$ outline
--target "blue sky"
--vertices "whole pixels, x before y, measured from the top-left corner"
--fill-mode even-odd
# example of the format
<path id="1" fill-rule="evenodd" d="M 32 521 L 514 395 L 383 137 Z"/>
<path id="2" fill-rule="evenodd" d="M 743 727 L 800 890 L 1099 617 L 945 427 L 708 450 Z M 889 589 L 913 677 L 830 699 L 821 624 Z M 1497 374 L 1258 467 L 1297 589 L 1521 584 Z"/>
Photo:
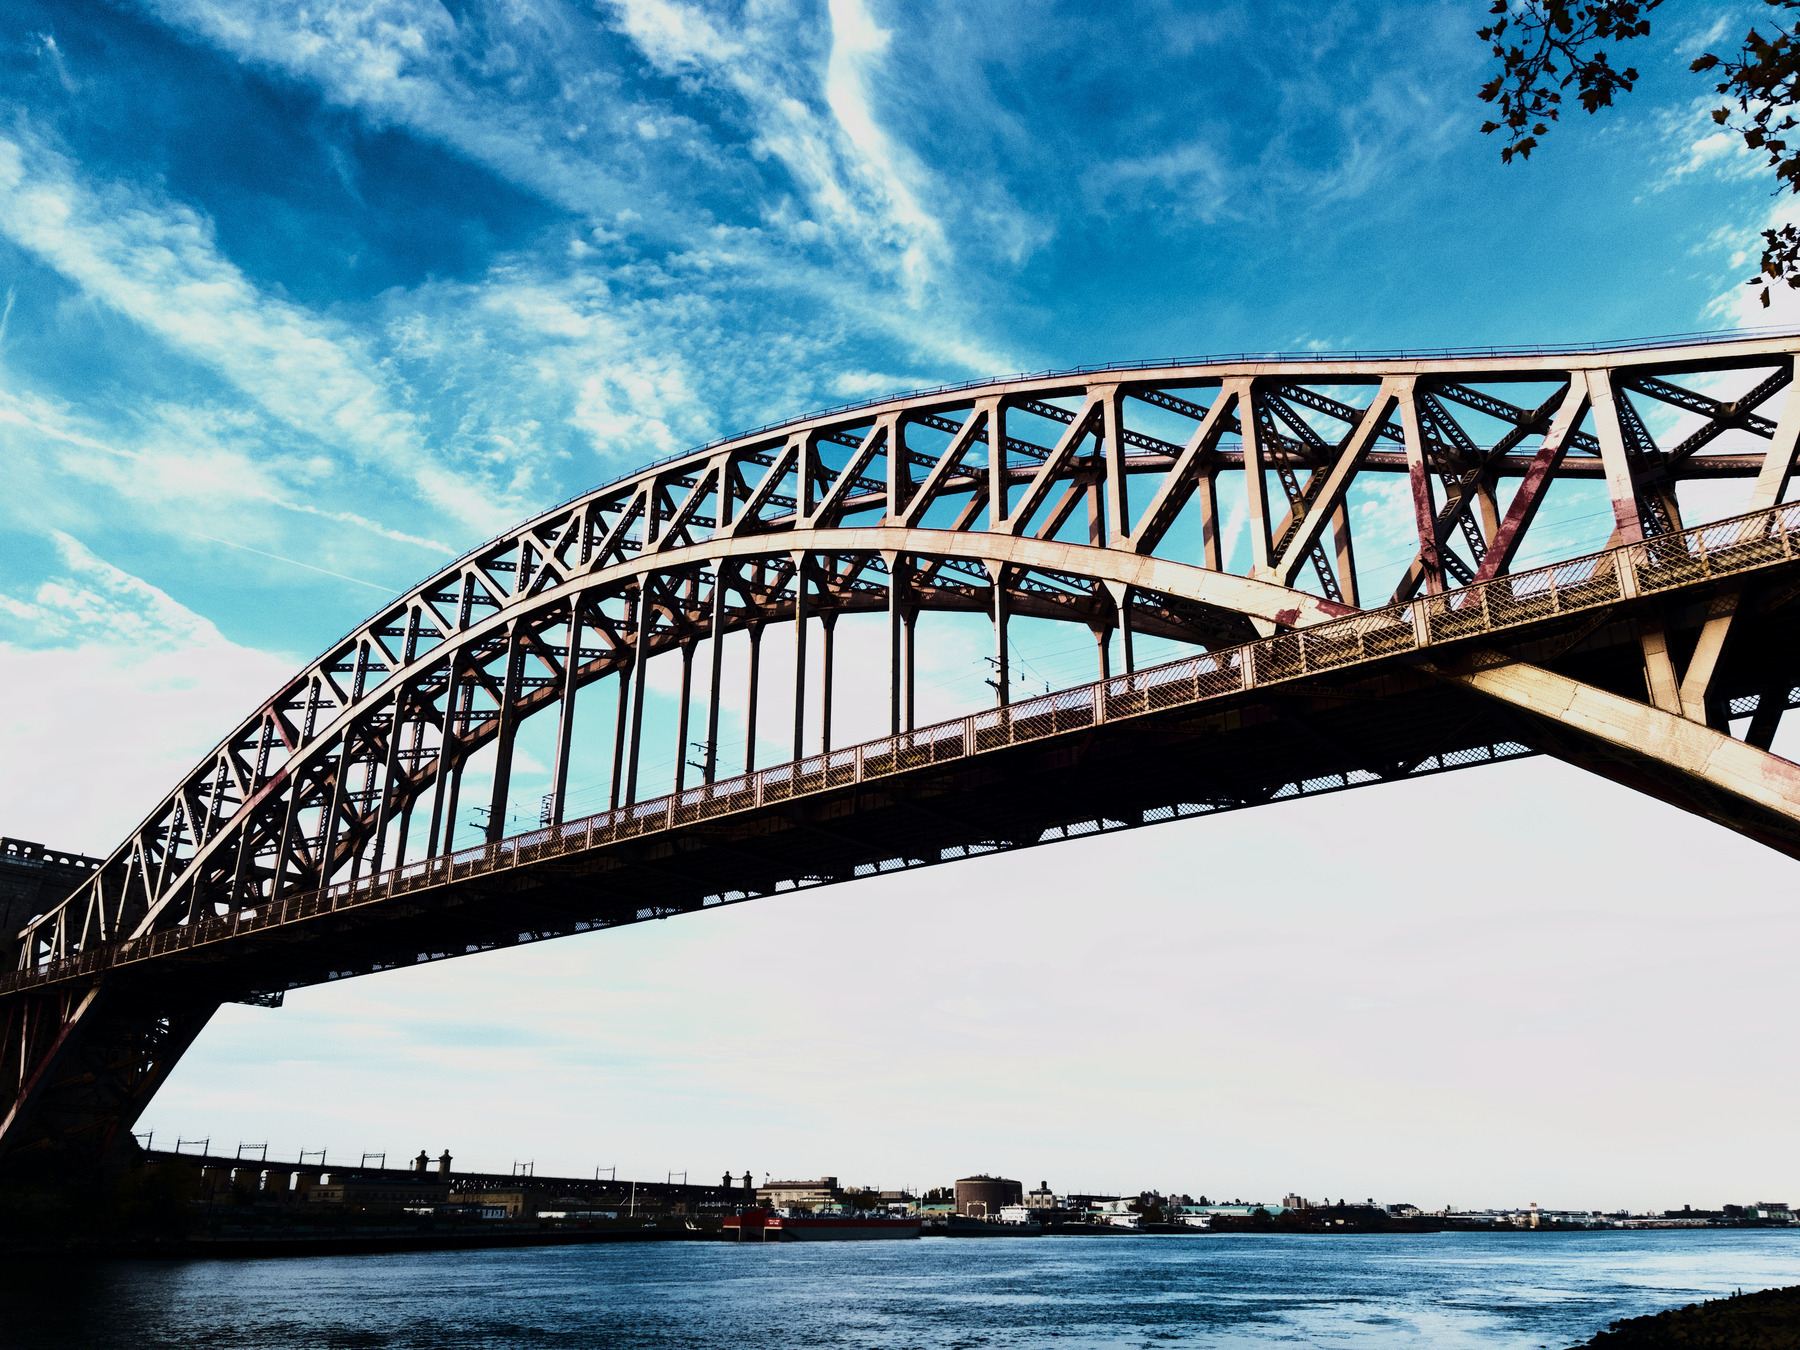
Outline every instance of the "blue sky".
<path id="1" fill-rule="evenodd" d="M 1747 305 L 1745 251 L 1780 206 L 1744 155 L 1712 127 L 1686 61 L 1762 7 L 1684 4 L 1660 11 L 1640 90 L 1618 111 L 1561 127 L 1529 164 L 1504 167 L 1479 126 L 1483 4 L 931 4 L 431 3 L 47 4 L 14 0 L 0 50 L 0 680 L 0 829 L 101 853 L 259 696 L 391 594 L 533 511 L 684 446 L 811 408 L 927 384 L 1094 361 L 1265 349 L 1393 348 L 1636 337 L 1794 318 Z M 702 1054 L 706 989 L 749 943 L 777 970 L 880 949 L 900 986 L 955 1006 L 953 969 L 897 915 L 999 895 L 980 921 L 1023 991 L 1035 962 L 1091 981 L 1135 978 L 1071 891 L 1048 938 L 1026 903 L 1065 870 L 1133 871 L 1119 931 L 1183 925 L 1188 981 L 1233 987 L 1208 965 L 1206 936 L 1316 955 L 1317 1016 L 1249 1027 L 1263 1080 L 1295 1082 L 1350 999 L 1311 905 L 1343 885 L 1395 932 L 1430 934 L 1366 951 L 1378 970 L 1460 962 L 1511 901 L 1499 878 L 1471 865 L 1464 926 L 1414 919 L 1381 841 L 1402 809 L 1572 820 L 1643 839 L 1642 858 L 1584 876 L 1547 849 L 1542 880 L 1623 923 L 1671 837 L 1743 871 L 1732 899 L 1752 946 L 1792 931 L 1751 880 L 1785 875 L 1755 848 L 1551 765 L 1528 765 L 1211 822 L 868 888 L 880 895 L 768 902 L 738 915 L 297 996 L 281 1014 L 228 1010 L 151 1113 L 159 1129 L 271 1133 L 275 1105 L 305 1139 L 412 1150 L 424 1117 L 462 1110 L 461 1137 L 500 1151 L 507 1124 L 430 1097 L 442 1069 L 564 1082 L 551 1114 L 599 1081 L 615 1083 L 620 1164 L 656 1172 L 667 1102 L 698 1102 L 692 1165 L 721 1131 L 824 1082 L 785 1069 L 732 1076 Z M 787 1152 L 773 1126 L 720 1164 L 928 1181 L 949 1170 L 1038 1167 L 974 1152 L 1009 1135 L 1004 1102 L 966 1127 L 856 1150 L 822 1136 Z M 635 1041 L 541 1062 L 445 1038 L 443 1011 L 483 990 L 485 1026 L 585 1025 L 628 957 L 654 972 L 629 1005 L 684 1008 Z M 980 1080 L 979 1016 L 949 1012 L 937 1034 L 878 1027 L 819 1060 L 837 1082 Z M 1332 1148 L 1301 1129 L 1282 1158 L 1326 1148 L 1321 1180 L 1336 1191 L 1468 1172 L 1468 1158 L 1382 1153 L 1381 1095 L 1361 1076 L 1331 1091 L 1367 1115 L 1368 1140 Z M 1314 825 L 1336 839 L 1253 916 L 1193 906 L 1183 871 L 1196 848 L 1249 877 Z M 1599 1113 L 1558 1196 L 1515 1193 L 1533 1175 L 1481 1154 L 1485 1193 L 1413 1199 L 1623 1201 L 1637 1182 Z M 1550 1001 L 1593 978 L 1566 1025 L 1583 1026 L 1643 980 L 1673 979 L 1696 936 L 1677 905 L 1625 975 L 1547 975 Z M 1133 1072 L 1208 1078 L 1187 1034 L 1218 1011 L 1180 1003 Z M 1616 957 L 1619 930 L 1598 919 L 1569 937 L 1554 905 L 1507 941 Z M 1219 1156 L 1178 1140 L 1157 1145 L 1158 1180 L 1215 1188 Z M 1039 1073 L 1104 1077 L 1111 1056 L 1074 1038 L 1066 1060 L 1030 1051 Z M 782 1006 L 755 1042 L 803 1046 L 819 1008 Z M 1592 1065 L 1513 1046 L 1571 1093 Z M 1071 1026 L 1092 1013 L 1085 996 L 1032 1009 L 1034 1026 Z M 394 1096 L 364 1108 L 333 1088 L 391 1074 Z M 1270 1159 L 1235 1189 L 1304 1184 Z M 1713 1030 L 1780 1013 L 1727 1001 Z M 578 1129 L 558 1122 L 540 1131 L 576 1165 Z M 528 990 L 556 987 L 569 1011 L 534 1015 Z M 1094 1162 L 1085 1183 L 1125 1185 L 1130 1168 Z M 1693 1163 L 1693 1185 L 1726 1185 L 1715 1163 Z M 1075 1143 L 1031 1158 L 1082 1166 Z M 1547 1135 L 1534 1166 L 1568 1149 Z M 1419 885 L 1444 871 L 1421 855 Z"/>

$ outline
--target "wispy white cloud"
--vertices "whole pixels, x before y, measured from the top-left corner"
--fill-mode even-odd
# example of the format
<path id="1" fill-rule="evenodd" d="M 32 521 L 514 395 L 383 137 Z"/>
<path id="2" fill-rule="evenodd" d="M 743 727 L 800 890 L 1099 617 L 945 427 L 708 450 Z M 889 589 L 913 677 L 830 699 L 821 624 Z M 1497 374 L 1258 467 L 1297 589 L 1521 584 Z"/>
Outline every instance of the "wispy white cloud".
<path id="1" fill-rule="evenodd" d="M 27 593 L 0 593 L 0 683 L 9 691 L 0 726 L 9 771 L 0 775 L 0 807 L 9 833 L 99 853 L 110 849 L 193 762 L 219 739 L 236 713 L 246 713 L 298 664 L 294 657 L 255 650 L 227 639 L 213 622 L 182 605 L 163 591 L 99 558 L 77 539 L 59 532 L 53 536 L 59 562 L 55 573 Z M 71 748 L 89 727 L 113 747 L 129 742 L 130 754 L 106 754 L 104 771 L 71 768 Z"/>
<path id="2" fill-rule="evenodd" d="M 416 417 L 399 405 L 358 336 L 287 301 L 262 293 L 220 250 L 209 222 L 191 208 L 133 184 L 94 182 L 63 154 L 23 127 L 0 141 L 0 232 L 38 257 L 96 301 L 132 320 L 187 357 L 224 377 L 250 403 L 300 436 L 317 439 L 365 464 L 406 477 L 424 497 L 461 518 L 488 525 L 518 513 L 515 503 L 495 502 L 492 489 L 476 489 L 429 452 Z"/>
<path id="3" fill-rule="evenodd" d="M 670 0 L 616 0 L 613 6 L 621 30 L 628 35 L 661 74 L 672 75 L 719 67 L 744 56 L 745 46 L 723 34 L 702 9 Z"/>
<path id="4" fill-rule="evenodd" d="M 283 533 L 260 508 L 337 523 L 369 536 L 448 556 L 456 550 L 439 540 L 389 526 L 365 514 L 306 499 L 308 489 L 320 489 L 329 502 L 334 465 L 312 453 L 297 456 L 270 445 L 263 424 L 252 411 L 151 401 L 125 422 L 108 423 L 29 389 L 13 392 L 0 387 L 0 446 L 6 450 L 14 476 L 14 524 L 47 524 L 59 514 L 41 494 L 20 494 L 21 481 L 36 476 L 90 489 L 68 505 L 65 520 L 78 520 L 91 509 L 91 489 L 105 489 L 140 520 L 177 535 L 228 517 L 244 528 Z"/>
<path id="5" fill-rule="evenodd" d="M 659 71 L 702 79 L 735 96 L 743 108 L 752 152 L 777 158 L 805 196 L 797 215 L 773 203 L 764 221 L 801 246 L 819 241 L 823 232 L 838 249 L 858 254 L 897 279 L 916 301 L 943 265 L 946 242 L 944 227 L 922 204 L 920 190 L 930 191 L 930 173 L 881 126 L 877 103 L 890 37 L 860 0 L 829 0 L 829 40 L 821 54 L 811 42 L 795 40 L 798 15 L 774 9 L 750 9 L 730 32 L 701 9 L 665 0 L 613 0 L 619 26 Z"/>
<path id="6" fill-rule="evenodd" d="M 1766 156 L 1748 149 L 1741 133 L 1716 123 L 1710 112 L 1718 105 L 1717 97 L 1700 97 L 1678 106 L 1659 110 L 1654 119 L 1655 133 L 1660 143 L 1661 172 L 1651 184 L 1651 191 L 1663 191 L 1695 176 L 1708 175 L 1723 181 L 1751 179 L 1766 170 Z"/>
<path id="7" fill-rule="evenodd" d="M 1715 236 L 1717 250 L 1724 253 L 1726 270 L 1719 278 L 1719 291 L 1703 312 L 1708 320 L 1731 327 L 1800 326 L 1800 292 L 1781 282 L 1771 283 L 1758 272 L 1762 251 L 1761 231 L 1800 222 L 1800 199 L 1786 193 L 1769 207 L 1762 219 L 1727 227 Z M 1767 308 L 1761 304 L 1761 294 L 1766 285 L 1771 298 Z"/>
<path id="8" fill-rule="evenodd" d="M 611 120 L 594 122 L 595 95 L 616 87 L 616 76 L 575 63 L 548 71 L 531 63 L 542 50 L 584 51 L 580 20 L 554 5 L 514 5 L 492 19 L 474 8 L 457 17 L 433 0 L 386 0 L 379 4 L 334 0 L 298 6 L 279 0 L 260 0 L 224 7 L 198 0 L 152 0 L 146 7 L 167 23 L 246 60 L 315 86 L 333 103 L 357 109 L 376 126 L 400 126 L 453 147 L 572 210 L 609 216 L 622 209 L 659 215 L 660 203 L 580 151 L 582 140 L 618 130 Z"/>
<path id="9" fill-rule="evenodd" d="M 1200 139 L 1142 156 L 1114 160 L 1091 167 L 1083 174 L 1085 184 L 1098 200 L 1115 200 L 1136 210 L 1167 205 L 1179 213 L 1210 224 L 1223 216 L 1231 201 L 1237 175 L 1216 142 Z"/>
<path id="10" fill-rule="evenodd" d="M 158 16 L 241 59 L 306 82 L 376 125 L 396 125 L 438 142 L 583 219 L 611 251 L 600 258 L 626 294 L 653 280 L 672 250 L 688 265 L 766 295 L 829 307 L 911 350 L 932 375 L 1017 366 L 981 336 L 973 278 L 951 273 L 949 233 L 927 201 L 959 202 L 968 191 L 942 182 L 883 124 L 881 100 L 897 83 L 884 63 L 888 39 L 859 0 L 837 0 L 827 35 L 800 9 L 756 5 L 730 18 L 677 0 L 618 0 L 601 11 L 616 38 L 554 5 L 448 15 L 440 6 L 396 0 L 377 6 L 324 3 L 300 8 L 267 0 L 223 10 L 191 0 L 157 0 Z M 621 66 L 636 56 L 679 87 L 665 95 L 634 86 Z M 995 228 L 996 204 L 988 201 L 980 234 L 1017 251 L 1019 231 Z M 679 97 L 707 110 L 704 122 L 674 105 Z M 594 246 L 577 239 L 577 256 Z"/>

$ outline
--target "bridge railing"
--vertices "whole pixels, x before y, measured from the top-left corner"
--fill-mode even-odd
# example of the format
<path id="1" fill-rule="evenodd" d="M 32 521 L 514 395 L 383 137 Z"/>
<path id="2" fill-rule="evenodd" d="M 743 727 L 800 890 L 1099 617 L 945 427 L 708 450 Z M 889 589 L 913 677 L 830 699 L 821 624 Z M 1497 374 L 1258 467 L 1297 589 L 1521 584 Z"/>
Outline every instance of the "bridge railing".
<path id="1" fill-rule="evenodd" d="M 1261 687 L 1405 655 L 1427 653 L 1437 644 L 1464 641 L 1794 560 L 1799 502 L 1754 512 L 1221 650 L 1212 651 L 659 797 L 317 890 L 294 893 L 235 913 L 204 918 L 0 976 L 0 993 L 100 973 L 106 969 L 499 871 L 917 770 L 1146 714 L 1224 699 Z"/>

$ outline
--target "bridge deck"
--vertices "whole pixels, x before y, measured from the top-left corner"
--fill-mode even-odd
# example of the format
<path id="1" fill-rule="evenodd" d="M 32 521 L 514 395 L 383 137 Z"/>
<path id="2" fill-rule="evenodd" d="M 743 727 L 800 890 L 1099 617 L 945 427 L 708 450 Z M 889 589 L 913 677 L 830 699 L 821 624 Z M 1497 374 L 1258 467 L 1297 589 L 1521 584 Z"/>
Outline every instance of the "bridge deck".
<path id="1" fill-rule="evenodd" d="M 237 997 L 273 999 L 286 989 L 394 966 L 675 914 L 787 890 L 1031 844 L 1538 753 L 1532 729 L 1440 679 L 1445 666 L 1496 644 L 1522 660 L 1553 654 L 1583 664 L 1583 679 L 1642 697 L 1642 665 L 1630 612 L 1649 603 L 1690 627 L 1719 583 L 1798 570 L 1799 502 L 1142 670 L 689 790 L 219 917 L 199 920 L 0 977 L 0 996 L 132 970 Z M 805 869 L 797 869 L 796 830 L 806 836 Z"/>

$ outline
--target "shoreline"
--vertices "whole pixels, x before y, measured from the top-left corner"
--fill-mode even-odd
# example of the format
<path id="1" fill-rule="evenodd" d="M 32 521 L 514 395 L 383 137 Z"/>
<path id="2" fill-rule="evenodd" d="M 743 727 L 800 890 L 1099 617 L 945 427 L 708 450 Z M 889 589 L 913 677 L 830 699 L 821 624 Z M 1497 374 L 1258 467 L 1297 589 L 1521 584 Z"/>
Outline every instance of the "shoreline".
<path id="1" fill-rule="evenodd" d="M 462 1228 L 446 1231 L 414 1231 L 248 1232 L 35 1244 L 0 1243 L 0 1256 L 10 1260 L 174 1261 L 268 1259 L 315 1256 L 350 1256 L 638 1243 L 698 1242 L 773 1248 L 789 1248 L 790 1243 L 740 1243 L 716 1228 L 661 1227 L 565 1228 L 533 1226 L 499 1230 Z M 1309 1238 L 1407 1237 L 1458 1234 L 1528 1238 L 1555 1234 L 1601 1237 L 1643 1232 L 1723 1233 L 1740 1229 L 1496 1229 L 1457 1227 L 1414 1229 L 1320 1229 L 1244 1228 L 1073 1231 L 1067 1228 L 1009 1240 L 1091 1238 L 1104 1240 L 1291 1236 Z M 912 1241 L 948 1237 L 945 1233 L 928 1231 Z M 990 1235 L 972 1241 L 1008 1240 L 1007 1235 Z M 1800 1287 L 1795 1287 L 1796 1308 L 1800 1310 Z"/>

